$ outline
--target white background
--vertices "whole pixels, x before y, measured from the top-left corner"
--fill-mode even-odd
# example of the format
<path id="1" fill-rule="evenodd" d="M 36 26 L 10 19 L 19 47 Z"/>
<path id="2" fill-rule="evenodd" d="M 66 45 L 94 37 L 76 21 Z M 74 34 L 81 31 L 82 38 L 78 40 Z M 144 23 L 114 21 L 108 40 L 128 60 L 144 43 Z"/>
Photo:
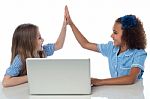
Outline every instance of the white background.
<path id="1" fill-rule="evenodd" d="M 8 68 L 10 63 L 11 51 L 11 42 L 12 36 L 14 31 L 17 26 L 23 23 L 32 23 L 38 26 L 40 30 L 41 34 L 44 39 L 44 44 L 51 43 L 55 42 L 60 32 L 63 21 L 64 11 L 65 4 L 66 6 L 67 4 L 73 21 L 82 33 L 90 42 L 99 43 L 106 43 L 110 40 L 112 40 L 110 36 L 112 32 L 112 28 L 115 20 L 119 17 L 129 14 L 133 14 L 137 16 L 142 20 L 145 30 L 147 37 L 147 46 L 146 51 L 150 50 L 149 38 L 150 40 L 150 15 L 148 9 L 150 9 L 149 0 L 0 0 L 0 57 L 0 81 L 1 81 L 5 72 L 6 68 Z M 99 78 L 106 78 L 110 77 L 108 66 L 107 58 L 103 57 L 101 54 L 83 49 L 77 42 L 69 26 L 68 25 L 66 38 L 65 43 L 63 49 L 56 51 L 53 56 L 47 58 L 91 58 L 91 76 Z M 143 76 L 144 80 L 144 84 L 148 86 L 145 90 L 148 90 L 149 85 L 148 84 L 150 72 L 150 62 L 148 61 L 150 58 L 148 52 L 148 56 L 145 63 L 145 72 Z M 147 92 L 144 93 L 147 94 Z"/>

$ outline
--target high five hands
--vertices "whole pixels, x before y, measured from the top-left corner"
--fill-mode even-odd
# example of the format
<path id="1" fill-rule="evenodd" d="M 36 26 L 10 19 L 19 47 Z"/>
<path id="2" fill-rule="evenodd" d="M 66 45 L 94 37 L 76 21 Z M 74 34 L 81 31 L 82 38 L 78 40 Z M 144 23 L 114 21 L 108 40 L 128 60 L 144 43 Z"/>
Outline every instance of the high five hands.
<path id="1" fill-rule="evenodd" d="M 71 19 L 67 5 L 65 7 L 65 17 L 67 24 L 71 25 L 73 23 Z"/>

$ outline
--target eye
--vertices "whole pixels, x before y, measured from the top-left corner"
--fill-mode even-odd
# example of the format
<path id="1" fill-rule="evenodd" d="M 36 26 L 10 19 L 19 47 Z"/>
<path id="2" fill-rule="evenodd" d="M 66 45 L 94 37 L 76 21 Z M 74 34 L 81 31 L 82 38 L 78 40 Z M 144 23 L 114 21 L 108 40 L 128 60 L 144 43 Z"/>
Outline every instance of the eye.
<path id="1" fill-rule="evenodd" d="M 115 31 L 113 31 L 113 34 L 119 34 Z"/>
<path id="2" fill-rule="evenodd" d="M 112 32 L 115 34 L 117 34 L 117 32 Z"/>
<path id="3" fill-rule="evenodd" d="M 43 39 L 40 37 L 42 36 L 38 37 L 38 39 Z"/>

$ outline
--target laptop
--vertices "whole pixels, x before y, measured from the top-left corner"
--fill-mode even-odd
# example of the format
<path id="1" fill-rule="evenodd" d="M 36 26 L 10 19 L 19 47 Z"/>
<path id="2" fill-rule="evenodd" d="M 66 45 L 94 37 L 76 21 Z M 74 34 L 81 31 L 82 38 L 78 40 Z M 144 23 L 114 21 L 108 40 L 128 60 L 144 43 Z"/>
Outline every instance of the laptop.
<path id="1" fill-rule="evenodd" d="M 90 69 L 90 59 L 58 59 L 40 58 L 27 58 L 26 61 L 27 68 L 27 72 L 29 88 L 29 93 L 32 94 L 91 94 L 91 88 Z"/>

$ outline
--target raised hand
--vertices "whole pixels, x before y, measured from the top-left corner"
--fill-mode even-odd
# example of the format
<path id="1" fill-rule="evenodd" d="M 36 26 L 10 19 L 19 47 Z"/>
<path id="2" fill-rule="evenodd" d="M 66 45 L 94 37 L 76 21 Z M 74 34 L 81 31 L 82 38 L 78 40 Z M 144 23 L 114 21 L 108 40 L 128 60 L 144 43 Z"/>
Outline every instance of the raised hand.
<path id="1" fill-rule="evenodd" d="M 67 24 L 71 25 L 73 23 L 71 19 L 67 5 L 65 7 L 65 15 L 67 22 Z"/>
<path id="2" fill-rule="evenodd" d="M 65 10 L 64 13 L 64 19 L 63 24 L 65 28 L 68 23 L 67 24 L 67 19 L 66 15 L 67 17 Z M 66 10 L 66 5 L 65 8 Z"/>

